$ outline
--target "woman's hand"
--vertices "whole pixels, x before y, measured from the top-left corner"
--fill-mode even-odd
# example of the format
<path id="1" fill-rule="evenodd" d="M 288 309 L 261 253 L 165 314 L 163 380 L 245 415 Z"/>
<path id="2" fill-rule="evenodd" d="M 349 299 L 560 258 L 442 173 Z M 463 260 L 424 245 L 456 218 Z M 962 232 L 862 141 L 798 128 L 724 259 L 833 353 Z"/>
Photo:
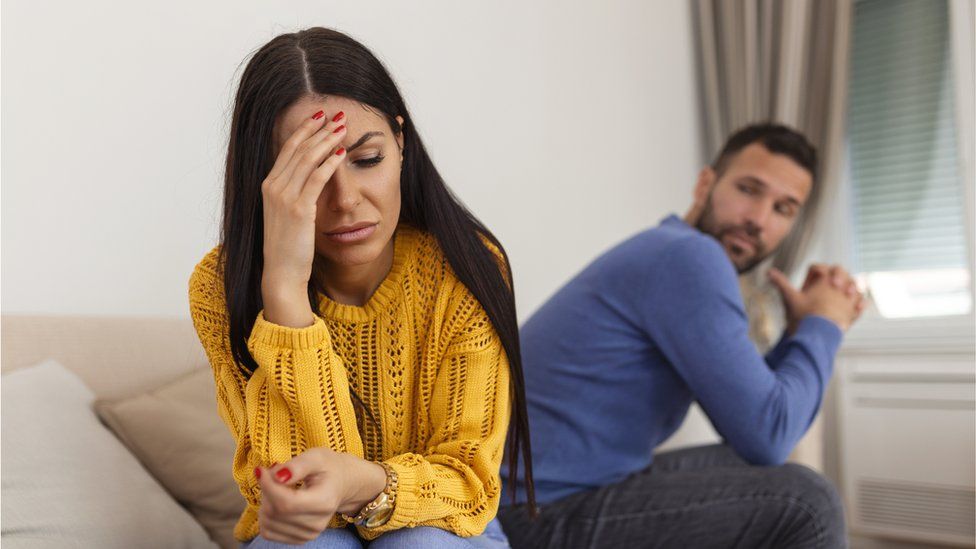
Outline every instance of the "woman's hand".
<path id="1" fill-rule="evenodd" d="M 386 484 L 386 473 L 382 466 L 346 453 L 338 453 L 323 447 L 308 450 L 285 463 L 268 468 L 255 468 L 262 494 L 262 499 L 258 514 L 260 535 L 266 539 L 286 543 L 301 544 L 316 538 L 327 527 L 336 513 L 354 515 L 383 491 Z"/>
<path id="2" fill-rule="evenodd" d="M 342 112 L 326 124 L 323 112 L 319 111 L 307 120 L 285 141 L 269 174 L 262 184 L 264 234 L 263 247 L 264 261 L 262 289 L 266 320 L 281 325 L 293 327 L 308 327 L 315 319 L 308 302 L 307 285 L 310 279 L 315 251 L 315 222 L 318 197 L 345 155 L 345 149 L 338 146 L 345 133 Z"/>

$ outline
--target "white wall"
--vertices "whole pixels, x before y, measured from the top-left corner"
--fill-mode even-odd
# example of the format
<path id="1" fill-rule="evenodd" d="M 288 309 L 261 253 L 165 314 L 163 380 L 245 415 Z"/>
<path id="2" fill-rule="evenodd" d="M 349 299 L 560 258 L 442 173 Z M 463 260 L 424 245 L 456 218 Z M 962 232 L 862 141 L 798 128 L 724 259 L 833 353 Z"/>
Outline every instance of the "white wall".
<path id="1" fill-rule="evenodd" d="M 687 204 L 700 157 L 690 16 L 686 0 L 594 2 L 391 2 L 378 3 L 298 2 L 36 2 L 9 0 L 2 7 L 2 313 L 187 316 L 186 281 L 194 263 L 216 242 L 227 119 L 239 62 L 275 34 L 314 25 L 333 26 L 362 40 L 386 62 L 403 91 L 428 148 L 452 187 L 499 236 L 512 257 L 522 318 L 599 251 Z"/>

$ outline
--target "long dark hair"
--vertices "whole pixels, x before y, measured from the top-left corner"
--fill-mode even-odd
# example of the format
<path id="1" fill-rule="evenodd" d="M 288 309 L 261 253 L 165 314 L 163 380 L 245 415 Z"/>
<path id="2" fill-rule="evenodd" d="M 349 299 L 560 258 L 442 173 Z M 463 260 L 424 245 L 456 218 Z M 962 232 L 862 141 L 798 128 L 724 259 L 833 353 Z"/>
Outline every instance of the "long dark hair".
<path id="1" fill-rule="evenodd" d="M 536 514 L 527 411 L 511 269 L 504 248 L 492 233 L 455 198 L 434 166 L 418 134 L 395 83 L 381 62 L 361 43 L 335 30 L 317 27 L 275 37 L 253 55 L 242 75 L 234 106 L 226 164 L 221 250 L 232 355 L 248 377 L 258 366 L 247 347 L 247 340 L 262 306 L 261 283 L 263 264 L 263 218 L 261 184 L 273 165 L 272 135 L 277 115 L 305 95 L 339 96 L 360 102 L 383 114 L 395 135 L 403 135 L 400 220 L 435 236 L 457 278 L 467 287 L 486 312 L 500 338 L 510 366 L 512 410 L 507 452 L 514 501 L 520 453 L 525 465 L 524 477 L 530 512 Z M 493 243 L 505 258 L 503 272 L 493 252 L 485 246 L 482 237 Z M 318 309 L 316 290 L 310 280 L 308 292 L 313 311 Z M 396 120 L 397 115 L 403 118 L 402 126 Z"/>

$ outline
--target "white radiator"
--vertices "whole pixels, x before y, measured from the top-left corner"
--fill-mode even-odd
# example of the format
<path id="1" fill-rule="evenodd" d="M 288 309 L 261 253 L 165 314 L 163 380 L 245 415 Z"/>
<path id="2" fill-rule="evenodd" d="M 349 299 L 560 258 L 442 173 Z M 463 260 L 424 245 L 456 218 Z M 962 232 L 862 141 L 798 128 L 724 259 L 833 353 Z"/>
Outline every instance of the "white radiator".
<path id="1" fill-rule="evenodd" d="M 976 533 L 976 369 L 973 353 L 931 352 L 915 354 L 891 349 L 886 352 L 842 352 L 836 366 L 839 377 L 838 427 L 840 431 L 840 471 L 851 531 L 862 535 L 900 538 L 932 543 L 973 546 Z"/>

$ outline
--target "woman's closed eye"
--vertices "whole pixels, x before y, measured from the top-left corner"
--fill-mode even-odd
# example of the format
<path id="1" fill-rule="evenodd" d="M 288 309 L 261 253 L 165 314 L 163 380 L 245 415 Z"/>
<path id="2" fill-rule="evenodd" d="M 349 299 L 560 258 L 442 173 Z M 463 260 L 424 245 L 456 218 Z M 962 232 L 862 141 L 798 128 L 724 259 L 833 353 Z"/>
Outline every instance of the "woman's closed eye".
<path id="1" fill-rule="evenodd" d="M 363 168 L 367 168 L 372 167 L 380 163 L 386 157 L 380 154 L 376 154 L 376 155 L 368 157 L 362 158 L 357 159 L 352 162 L 356 167 Z"/>

